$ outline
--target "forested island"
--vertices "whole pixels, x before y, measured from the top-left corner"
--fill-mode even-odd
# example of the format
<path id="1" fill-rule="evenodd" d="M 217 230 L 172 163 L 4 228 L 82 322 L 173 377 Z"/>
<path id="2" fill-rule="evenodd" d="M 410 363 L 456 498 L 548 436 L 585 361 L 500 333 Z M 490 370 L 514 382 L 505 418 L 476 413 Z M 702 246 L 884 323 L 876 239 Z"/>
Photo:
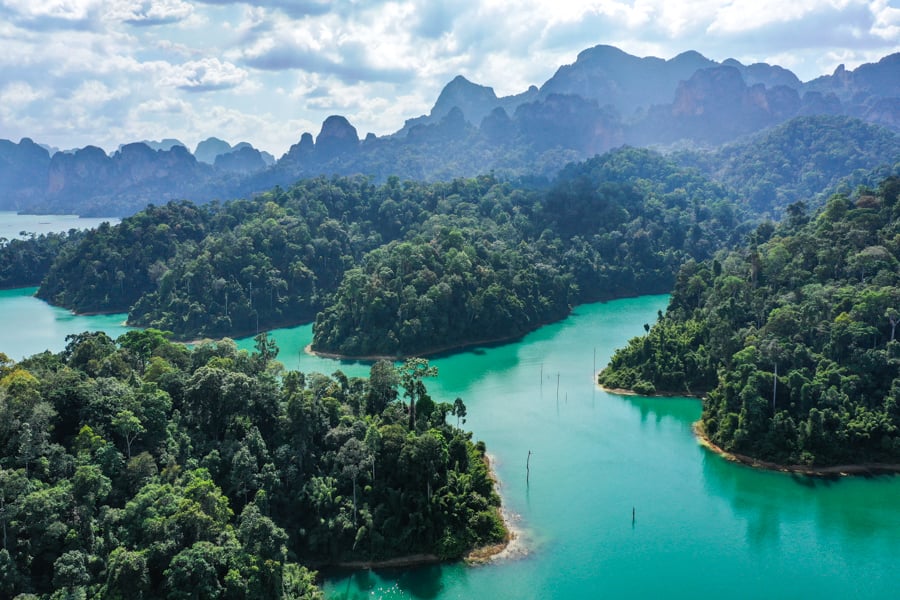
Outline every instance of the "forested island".
<path id="1" fill-rule="evenodd" d="M 64 245 L 75 243 L 86 234 L 83 230 L 70 229 L 67 233 L 46 233 L 38 235 L 33 234 L 24 239 L 10 239 L 0 238 L 0 289 L 19 287 L 37 287 L 56 259 Z"/>
<path id="2" fill-rule="evenodd" d="M 169 341 L 163 331 L 132 330 L 114 341 L 101 332 L 68 336 L 66 349 L 57 354 L 45 352 L 15 363 L 0 353 L 0 596 L 7 598 L 320 598 L 310 567 L 420 555 L 419 560 L 455 559 L 480 546 L 503 542 L 507 535 L 483 446 L 456 426 L 467 414 L 461 398 L 448 402 L 430 397 L 424 381 L 438 372 L 423 359 L 411 359 L 397 367 L 385 362 L 374 363 L 367 379 L 335 374 L 286 372 L 276 360 L 278 349 L 264 333 L 256 338 L 256 352 L 238 351 L 230 339 L 189 348 Z"/>
<path id="3" fill-rule="evenodd" d="M 615 354 L 609 365 L 599 376 L 599 382 L 606 387 L 631 389 L 639 393 L 670 392 L 704 396 L 700 432 L 722 450 L 782 465 L 828 466 L 861 463 L 900 464 L 900 341 L 895 328 L 900 321 L 900 219 L 900 178 L 891 177 L 874 189 L 861 188 L 852 196 L 837 194 L 812 216 L 802 203 L 791 204 L 781 224 L 763 223 L 740 249 L 721 252 L 708 261 L 689 261 L 679 273 L 669 307 L 644 337 L 636 338 Z"/>
<path id="4" fill-rule="evenodd" d="M 171 331 L 178 340 L 247 336 L 276 327 L 315 322 L 312 349 L 328 355 L 363 357 L 422 355 L 478 343 L 513 339 L 568 314 L 572 306 L 591 301 L 670 291 L 679 267 L 688 260 L 703 261 L 722 248 L 736 247 L 761 218 L 782 218 L 792 203 L 802 200 L 815 208 L 836 188 L 846 192 L 895 172 L 900 139 L 888 130 L 847 117 L 822 115 L 797 118 L 756 136 L 715 150 L 676 152 L 667 156 L 651 150 L 624 147 L 566 167 L 551 182 L 540 176 L 505 179 L 491 174 L 431 184 L 390 177 L 381 185 L 363 176 L 304 179 L 247 199 L 200 204 L 183 201 L 149 207 L 114 226 L 0 243 L 0 287 L 39 286 L 38 297 L 80 313 L 127 312 L 129 324 Z"/>
<path id="5" fill-rule="evenodd" d="M 172 331 L 177 339 L 250 335 L 269 328 L 315 321 L 313 350 L 352 356 L 411 356 L 488 340 L 510 339 L 567 315 L 573 304 L 670 290 L 679 266 L 687 259 L 704 260 L 720 247 L 736 244 L 749 229 L 747 212 L 733 202 L 725 188 L 653 151 L 626 148 L 565 168 L 553 183 L 501 181 L 491 176 L 429 184 L 392 179 L 378 187 L 362 177 L 311 179 L 246 200 L 200 205 L 184 202 L 152 206 L 114 226 L 103 226 L 57 248 L 55 258 L 42 275 L 39 262 L 21 283 L 42 279 L 37 296 L 78 312 L 128 312 L 129 324 Z"/>

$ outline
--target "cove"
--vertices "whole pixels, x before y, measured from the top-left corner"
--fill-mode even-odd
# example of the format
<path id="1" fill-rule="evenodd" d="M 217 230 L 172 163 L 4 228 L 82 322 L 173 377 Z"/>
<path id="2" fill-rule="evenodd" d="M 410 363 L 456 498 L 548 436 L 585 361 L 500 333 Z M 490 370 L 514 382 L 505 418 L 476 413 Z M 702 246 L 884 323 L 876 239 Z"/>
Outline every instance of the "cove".
<path id="1" fill-rule="evenodd" d="M 128 330 L 124 323 L 128 316 L 124 313 L 86 316 L 74 314 L 68 310 L 52 306 L 34 297 L 37 288 L 19 288 L 0 291 L 0 351 L 17 361 L 28 356 L 48 350 L 55 352 L 63 350 L 66 345 L 65 336 L 86 331 L 104 331 L 114 339 Z"/>
<path id="2" fill-rule="evenodd" d="M 578 307 L 568 319 L 542 328 L 514 343 L 465 351 L 431 360 L 441 371 L 438 379 L 427 382 L 432 396 L 445 401 L 461 396 L 468 407 L 468 427 L 489 446 L 506 508 L 517 516 L 529 555 L 476 567 L 449 564 L 410 569 L 327 574 L 324 584 L 328 598 L 507 599 L 630 597 L 703 598 L 817 597 L 822 598 L 887 598 L 896 595 L 896 557 L 900 552 L 900 477 L 816 479 L 759 471 L 727 462 L 701 448 L 692 436 L 691 425 L 701 414 L 697 399 L 625 397 L 602 392 L 593 385 L 593 370 L 605 365 L 614 349 L 640 333 L 666 304 L 667 296 L 651 296 Z M 28 289 L 0 293 L 0 350 L 16 359 L 47 348 L 62 350 L 64 335 L 87 329 L 111 330 L 125 316 L 77 317 L 31 298 Z M 290 369 L 331 373 L 339 368 L 349 375 L 367 375 L 368 364 L 319 358 L 302 353 L 311 338 L 311 325 L 270 332 L 280 348 L 279 359 Z M 40 336 L 42 327 L 53 328 L 44 339 L 63 334 L 51 344 L 18 353 L 12 346 Z M 52 319 L 82 319 L 75 332 L 21 312 L 49 310 Z M 524 480 L 527 451 L 532 450 L 530 484 Z M 239 340 L 241 347 L 252 348 L 253 340 Z M 9 331 L 16 326 L 31 334 Z"/>

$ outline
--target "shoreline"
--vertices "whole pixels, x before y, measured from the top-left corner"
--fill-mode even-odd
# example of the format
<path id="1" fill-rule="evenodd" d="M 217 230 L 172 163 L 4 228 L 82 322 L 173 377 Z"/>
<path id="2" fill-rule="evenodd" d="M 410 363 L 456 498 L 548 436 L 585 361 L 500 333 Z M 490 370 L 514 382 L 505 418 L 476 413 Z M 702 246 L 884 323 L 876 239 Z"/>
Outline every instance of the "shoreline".
<path id="1" fill-rule="evenodd" d="M 346 360 L 366 362 L 376 362 L 380 360 L 399 361 L 409 357 L 433 357 L 441 355 L 460 352 L 472 348 L 497 346 L 517 341 L 538 329 L 532 329 L 526 332 L 510 336 L 472 341 L 429 348 L 423 351 L 411 354 L 385 355 L 346 355 L 335 352 L 322 351 L 313 349 L 311 343 L 303 347 L 306 353 L 313 356 L 338 360 Z M 538 328 L 557 322 L 558 320 L 540 324 Z"/>
<path id="2" fill-rule="evenodd" d="M 525 544 L 522 530 L 513 523 L 520 519 L 519 515 L 514 514 L 504 508 L 500 491 L 503 486 L 494 469 L 495 456 L 485 452 L 484 460 L 488 468 L 488 473 L 501 500 L 501 504 L 496 509 L 503 524 L 506 534 L 504 540 L 495 544 L 491 544 L 471 549 L 462 560 L 470 565 L 476 565 L 485 564 L 497 560 L 521 558 L 528 554 L 528 549 Z"/>
<path id="3" fill-rule="evenodd" d="M 692 423 L 692 431 L 698 443 L 709 451 L 730 462 L 756 469 L 821 478 L 855 476 L 870 476 L 882 474 L 895 474 L 900 475 L 900 464 L 884 463 L 868 463 L 825 466 L 816 466 L 797 464 L 787 465 L 759 459 L 747 455 L 726 451 L 707 438 L 701 420 Z M 702 399 L 702 396 L 664 391 L 649 395 L 636 393 L 632 390 L 617 388 L 609 388 L 598 383 L 595 385 L 601 390 L 608 393 L 625 396 L 635 396 L 665 398 L 682 397 Z"/>
<path id="4" fill-rule="evenodd" d="M 311 567 L 321 572 L 348 570 L 354 571 L 363 570 L 401 568 L 460 562 L 472 566 L 484 565 L 494 561 L 521 558 L 529 553 L 524 543 L 521 529 L 513 524 L 519 517 L 504 509 L 501 501 L 501 507 L 496 507 L 506 532 L 505 539 L 501 542 L 475 547 L 459 558 L 451 559 L 442 559 L 435 554 L 421 553 L 376 560 L 345 561 Z M 492 467 L 492 458 L 486 454 L 485 459 L 488 466 L 490 476 L 497 488 L 503 487 Z"/>
<path id="5" fill-rule="evenodd" d="M 391 355 L 346 355 L 335 352 L 313 350 L 310 343 L 303 349 L 307 354 L 330 359 L 367 362 L 376 362 L 380 360 L 399 361 L 409 357 L 433 357 L 456 353 L 472 348 L 497 346 L 518 341 L 545 326 L 562 321 L 572 316 L 578 307 L 598 303 L 605 303 L 648 295 L 661 295 L 671 293 L 664 291 L 605 296 L 594 298 L 587 298 L 577 304 L 569 305 L 565 313 L 530 326 L 524 331 L 502 337 L 468 341 L 432 347 L 416 353 Z M 246 338 L 278 329 L 297 327 L 315 322 L 314 317 L 300 320 L 290 319 L 268 324 L 265 329 L 241 331 L 236 330 L 220 337 L 187 337 L 174 333 L 168 339 L 173 342 L 189 345 L 220 341 L 227 338 L 234 340 Z M 138 329 L 146 329 L 153 326 L 149 325 L 130 323 L 128 317 L 129 311 L 93 311 L 81 312 L 74 309 L 52 303 L 51 301 L 37 296 L 40 286 L 17 286 L 9 289 L 34 289 L 33 296 L 52 306 L 64 309 L 76 316 L 100 316 L 112 314 L 125 314 L 126 318 L 121 326 Z"/>
<path id="6" fill-rule="evenodd" d="M 502 542 L 476 547 L 461 557 L 453 559 L 443 559 L 433 554 L 423 553 L 400 556 L 386 559 L 370 560 L 344 561 L 331 564 L 315 565 L 310 567 L 322 572 L 347 570 L 351 571 L 402 568 L 461 562 L 467 565 L 476 566 L 487 564 L 496 561 L 523 557 L 528 554 L 521 542 L 522 537 L 519 529 L 511 524 L 512 516 L 503 509 L 498 509 L 507 532 L 506 539 Z"/>
<path id="7" fill-rule="evenodd" d="M 900 474 L 900 464 L 882 463 L 868 463 L 817 467 L 808 465 L 785 465 L 758 459 L 745 455 L 726 451 L 710 440 L 706 435 L 701 420 L 692 424 L 692 430 L 699 444 L 711 452 L 726 460 L 753 468 L 785 473 L 805 475 L 811 477 L 824 477 L 869 476 L 881 474 Z"/>
<path id="8" fill-rule="evenodd" d="M 609 388 L 595 381 L 595 385 L 602 391 L 612 394 L 626 396 L 656 397 L 657 398 L 686 398 L 703 399 L 705 396 L 684 392 L 658 391 L 651 394 L 640 394 L 632 390 L 621 388 Z"/>
<path id="9" fill-rule="evenodd" d="M 187 345 L 196 345 L 209 342 L 217 342 L 227 339 L 235 340 L 247 338 L 252 338 L 262 333 L 271 334 L 273 330 L 300 327 L 312 323 L 312 320 L 302 320 L 300 321 L 288 320 L 275 323 L 265 329 L 241 331 L 243 330 L 237 330 L 226 335 L 219 337 L 185 338 L 173 333 L 169 340 L 175 342 Z M 147 329 L 153 326 L 132 324 L 127 321 L 123 325 L 134 328 Z M 107 313 L 98 313 L 101 314 L 109 314 Z"/>

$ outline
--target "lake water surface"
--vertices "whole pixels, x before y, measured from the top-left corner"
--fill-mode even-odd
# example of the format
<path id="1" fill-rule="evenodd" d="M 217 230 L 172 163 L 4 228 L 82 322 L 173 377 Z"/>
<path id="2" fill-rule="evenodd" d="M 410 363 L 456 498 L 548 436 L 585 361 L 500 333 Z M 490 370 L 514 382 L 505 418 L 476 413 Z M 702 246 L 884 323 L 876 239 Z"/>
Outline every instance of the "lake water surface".
<path id="1" fill-rule="evenodd" d="M 504 599 L 577 598 L 894 598 L 900 586 L 896 560 L 900 553 L 900 477 L 848 478 L 830 481 L 758 471 L 729 463 L 701 448 L 692 436 L 691 425 L 701 413 L 696 399 L 624 397 L 596 390 L 592 371 L 605 365 L 614 349 L 638 333 L 666 306 L 667 296 L 651 296 L 578 307 L 569 319 L 544 327 L 515 343 L 467 351 L 432 360 L 440 369 L 440 378 L 427 382 L 434 399 L 449 401 L 462 396 L 469 410 L 467 426 L 486 442 L 501 483 L 504 506 L 515 515 L 528 555 L 477 567 L 454 564 L 408 569 L 329 575 L 324 584 L 328 598 Z M 118 336 L 124 315 L 79 318 L 30 297 L 31 289 L 0 292 L 0 350 L 15 359 L 48 348 L 61 350 L 65 333 L 100 328 Z M 369 365 L 318 358 L 301 352 L 311 339 L 311 325 L 271 332 L 281 349 L 279 358 L 287 368 L 331 373 L 339 369 L 350 375 L 367 375 Z M 526 457 L 532 450 L 530 484 L 526 485 Z M 252 348 L 253 340 L 241 340 L 241 347 Z"/>
<path id="2" fill-rule="evenodd" d="M 38 235 L 53 232 L 62 232 L 71 229 L 88 229 L 97 227 L 104 222 L 109 222 L 112 226 L 118 223 L 120 219 L 111 217 L 99 218 L 83 218 L 76 215 L 39 215 L 19 214 L 8 211 L 0 211 L 0 238 L 12 239 L 17 238 L 26 238 L 21 233 Z"/>

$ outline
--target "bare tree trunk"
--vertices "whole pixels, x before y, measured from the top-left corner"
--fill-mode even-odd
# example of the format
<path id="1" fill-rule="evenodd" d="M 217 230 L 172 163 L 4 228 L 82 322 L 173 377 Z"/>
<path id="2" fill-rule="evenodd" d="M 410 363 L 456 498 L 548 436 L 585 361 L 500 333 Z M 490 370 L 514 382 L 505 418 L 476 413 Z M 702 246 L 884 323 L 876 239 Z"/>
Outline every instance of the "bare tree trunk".
<path id="1" fill-rule="evenodd" d="M 357 522 L 357 511 L 356 480 L 355 476 L 352 480 L 353 486 L 353 495 L 354 517 L 354 526 Z"/>
<path id="2" fill-rule="evenodd" d="M 775 413 L 775 408 L 777 388 L 778 368 L 777 362 L 774 366 L 773 389 L 773 397 L 772 401 L 773 411 L 773 416 Z"/>

